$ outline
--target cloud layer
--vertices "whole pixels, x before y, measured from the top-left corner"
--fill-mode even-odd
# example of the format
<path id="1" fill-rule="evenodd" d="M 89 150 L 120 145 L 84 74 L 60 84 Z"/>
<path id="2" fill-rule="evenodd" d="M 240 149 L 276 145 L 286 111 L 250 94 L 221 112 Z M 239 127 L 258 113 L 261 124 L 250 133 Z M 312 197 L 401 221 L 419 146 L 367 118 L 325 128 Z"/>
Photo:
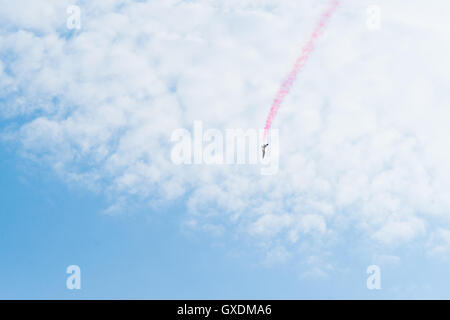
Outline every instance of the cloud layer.
<path id="1" fill-rule="evenodd" d="M 66 30 L 68 1 L 2 1 L 0 5 L 0 114 L 7 123 L 3 135 L 19 142 L 23 153 L 49 165 L 65 179 L 115 195 L 122 200 L 112 203 L 110 210 L 126 205 L 128 197 L 136 196 L 151 203 L 181 200 L 186 208 L 186 225 L 221 235 L 237 234 L 253 240 L 267 252 L 267 259 L 285 261 L 300 252 L 305 252 L 326 267 L 314 270 L 321 274 L 330 268 L 316 252 L 329 252 L 335 244 L 347 242 L 349 233 L 356 240 L 347 245 L 357 248 L 368 244 L 375 254 L 389 255 L 412 242 L 432 255 L 449 252 L 450 189 L 449 94 L 450 53 L 448 20 L 442 13 L 449 4 L 443 0 L 432 8 L 420 1 L 409 1 L 407 8 L 392 1 L 379 1 L 382 14 L 381 30 L 375 32 L 367 28 L 366 2 L 362 1 L 343 1 L 280 110 L 274 126 L 280 129 L 280 170 L 276 176 L 261 176 L 258 169 L 250 166 L 176 166 L 170 161 L 171 133 L 178 128 L 191 128 L 194 120 L 200 120 L 208 128 L 262 128 L 273 97 L 315 24 L 327 1 L 283 1 L 268 0 L 228 1 L 121 1 L 81 2 L 81 30 Z"/>

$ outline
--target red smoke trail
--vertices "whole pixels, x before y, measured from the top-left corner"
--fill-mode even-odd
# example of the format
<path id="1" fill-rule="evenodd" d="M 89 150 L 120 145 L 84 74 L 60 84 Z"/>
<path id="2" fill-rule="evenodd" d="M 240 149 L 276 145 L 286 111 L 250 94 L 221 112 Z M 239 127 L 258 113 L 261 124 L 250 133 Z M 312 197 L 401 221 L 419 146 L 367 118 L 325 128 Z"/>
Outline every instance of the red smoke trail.
<path id="1" fill-rule="evenodd" d="M 331 16 L 337 8 L 339 4 L 339 0 L 333 0 L 329 8 L 323 13 L 319 22 L 315 29 L 311 35 L 309 40 L 306 45 L 303 49 L 301 54 L 299 58 L 297 59 L 293 69 L 289 74 L 287 78 L 282 84 L 280 88 L 277 93 L 276 97 L 272 104 L 266 123 L 264 130 L 264 143 L 266 140 L 267 133 L 270 128 L 275 117 L 285 97 L 289 92 L 296 78 L 298 73 L 308 60 L 310 52 L 312 51 L 315 40 L 317 39 Z"/>

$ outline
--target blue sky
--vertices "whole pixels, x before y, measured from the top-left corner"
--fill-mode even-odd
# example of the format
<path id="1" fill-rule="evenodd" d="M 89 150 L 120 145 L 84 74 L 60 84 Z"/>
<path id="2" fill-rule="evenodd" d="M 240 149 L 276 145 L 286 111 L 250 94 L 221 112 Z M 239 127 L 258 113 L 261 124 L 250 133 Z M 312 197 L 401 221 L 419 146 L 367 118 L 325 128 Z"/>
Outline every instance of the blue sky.
<path id="1" fill-rule="evenodd" d="M 69 187 L 63 183 L 47 169 L 26 161 L 16 155 L 13 149 L 6 147 L 1 150 L 1 218 L 2 233 L 0 249 L 2 253 L 0 297 L 4 299 L 218 299 L 326 299 L 447 298 L 449 283 L 447 275 L 447 265 L 426 261 L 423 257 L 408 253 L 406 261 L 393 267 L 388 265 L 382 269 L 382 289 L 370 291 L 366 288 L 367 275 L 364 269 L 373 262 L 349 255 L 347 248 L 340 248 L 337 252 L 349 269 L 342 273 L 335 273 L 326 278 L 314 277 L 309 279 L 299 277 L 299 266 L 287 264 L 269 266 L 261 264 L 261 255 L 237 241 L 227 241 L 214 244 L 208 234 L 182 232 L 179 221 L 184 211 L 178 206 L 168 207 L 158 212 L 143 208 L 137 208 L 112 216 L 102 213 L 109 201 L 98 194 L 93 194 L 77 187 Z M 82 290 L 68 290 L 66 286 L 66 267 L 73 264 L 79 265 L 82 273 Z"/>
<path id="2" fill-rule="evenodd" d="M 3 227 L 1 247 L 2 257 L 1 298 L 138 298 L 174 299 L 201 298 L 305 298 L 313 296 L 312 287 L 304 290 L 299 280 L 292 282 L 292 270 L 285 268 L 280 270 L 261 267 L 254 261 L 257 257 L 250 252 L 234 256 L 224 246 L 212 246 L 207 237 L 195 234 L 181 234 L 177 218 L 180 214 L 177 207 L 157 213 L 146 210 L 138 210 L 126 216 L 105 216 L 99 212 L 106 206 L 103 198 L 78 190 L 70 190 L 51 175 L 36 168 L 18 166 L 22 161 L 2 151 L 2 209 L 1 223 Z M 82 290 L 69 290 L 65 287 L 66 267 L 72 264 L 80 265 L 82 273 Z"/>
<path id="3" fill-rule="evenodd" d="M 450 259 L 450 162 L 448 89 L 450 28 L 443 10 L 425 6 L 422 1 L 409 1 L 407 6 L 389 1 L 342 1 L 281 108 L 273 126 L 279 133 L 279 171 L 264 177 L 256 165 L 176 165 L 171 161 L 172 135 L 177 129 L 191 130 L 195 121 L 202 121 L 203 127 L 223 134 L 228 129 L 258 130 L 263 126 L 274 95 L 329 1 L 250 0 L 222 1 L 62 1 L 0 0 L 0 298 L 203 298 L 288 298 L 449 298 L 450 281 L 446 273 Z M 67 290 L 65 269 L 71 264 L 81 267 L 82 290 Z M 381 290 L 366 289 L 367 267 L 375 264 L 381 268 Z M 81 22 L 80 30 L 67 30 L 68 6 L 79 5 Z M 367 7 L 376 4 L 381 12 L 380 29 L 370 30 Z M 436 8 L 450 6 L 442 0 Z"/>

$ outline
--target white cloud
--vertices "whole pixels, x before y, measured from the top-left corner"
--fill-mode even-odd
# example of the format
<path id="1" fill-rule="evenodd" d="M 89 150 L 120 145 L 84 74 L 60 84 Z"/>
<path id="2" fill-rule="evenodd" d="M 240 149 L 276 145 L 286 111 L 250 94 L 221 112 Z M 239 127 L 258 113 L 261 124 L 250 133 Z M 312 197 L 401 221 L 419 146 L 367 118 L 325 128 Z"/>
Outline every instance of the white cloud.
<path id="1" fill-rule="evenodd" d="M 276 247 L 269 248 L 266 254 L 265 261 L 264 261 L 267 266 L 272 266 L 276 264 L 282 264 L 288 262 L 292 255 L 291 253 L 282 246 L 274 246 Z"/>
<path id="2" fill-rule="evenodd" d="M 387 254 L 375 254 L 373 258 L 373 260 L 374 264 L 379 265 L 383 267 L 385 266 L 389 266 L 396 265 L 400 263 L 401 259 L 399 256 Z"/>
<path id="3" fill-rule="evenodd" d="M 450 252 L 450 230 L 441 228 L 438 228 L 432 235 L 429 243 L 428 244 L 429 250 L 429 254 L 433 256 L 438 256 L 443 258 L 447 257 Z"/>
<path id="4" fill-rule="evenodd" d="M 384 222 L 382 227 L 377 231 L 373 234 L 373 238 L 384 244 L 397 245 L 413 240 L 417 236 L 425 234 L 425 227 L 423 221 L 419 219 L 415 218 L 407 218 L 400 221 L 390 221 Z"/>
<path id="5" fill-rule="evenodd" d="M 257 239 L 273 239 L 272 256 L 283 256 L 277 248 L 287 250 L 298 243 L 325 246 L 351 228 L 365 240 L 388 246 L 404 244 L 428 237 L 440 227 L 433 222 L 436 218 L 447 227 L 449 223 L 450 158 L 448 92 L 450 64 L 447 59 L 450 48 L 443 39 L 449 36 L 448 20 L 442 13 L 448 4 L 442 0 L 432 8 L 421 1 L 409 1 L 407 7 L 388 1 L 380 1 L 383 17 L 381 31 L 375 32 L 366 29 L 365 1 L 345 1 L 318 43 L 309 61 L 283 105 L 275 122 L 281 133 L 280 170 L 276 176 L 261 176 L 253 168 L 220 166 L 176 166 L 170 162 L 170 135 L 175 128 L 190 128 L 197 118 L 212 128 L 259 128 L 263 126 L 272 99 L 327 1 L 188 1 L 141 1 L 82 2 L 82 29 L 74 33 L 65 30 L 65 1 L 0 1 L 0 54 L 2 62 L 0 66 L 0 114 L 18 123 L 21 129 L 11 129 L 25 152 L 55 168 L 64 178 L 120 195 L 120 204 L 112 204 L 113 211 L 125 204 L 127 195 L 135 195 L 152 201 L 169 201 L 186 198 L 186 207 L 197 223 L 214 232 L 241 232 Z"/>

